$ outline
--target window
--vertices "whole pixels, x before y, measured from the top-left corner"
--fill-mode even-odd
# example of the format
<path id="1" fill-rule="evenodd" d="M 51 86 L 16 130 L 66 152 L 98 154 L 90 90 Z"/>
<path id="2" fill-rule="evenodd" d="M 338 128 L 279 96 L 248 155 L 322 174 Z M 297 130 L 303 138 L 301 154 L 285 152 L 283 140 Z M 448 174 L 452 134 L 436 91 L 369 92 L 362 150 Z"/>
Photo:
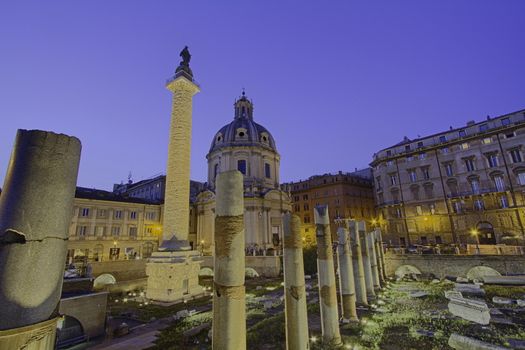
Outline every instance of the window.
<path id="1" fill-rule="evenodd" d="M 515 136 L 515 132 L 508 132 L 510 133 L 506 133 L 505 136 L 506 139 L 511 138 L 513 138 Z"/>
<path id="2" fill-rule="evenodd" d="M 472 158 L 466 158 L 468 159 L 464 159 L 465 164 L 467 171 L 474 171 L 475 169 L 474 163 L 474 159 Z"/>
<path id="3" fill-rule="evenodd" d="M 392 155 L 392 154 L 391 150 L 387 150 L 386 154 L 387 154 L 388 157 Z"/>
<path id="4" fill-rule="evenodd" d="M 415 170 L 409 170 L 408 173 L 409 173 L 409 177 L 411 182 L 416 182 L 417 180 L 417 175 Z"/>
<path id="5" fill-rule="evenodd" d="M 499 192 L 501 192 L 505 190 L 504 178 L 501 176 L 496 176 L 493 178 L 496 189 Z"/>
<path id="6" fill-rule="evenodd" d="M 444 147 L 441 149 L 441 153 L 443 154 L 447 154 L 449 153 L 449 149 L 448 147 Z"/>
<path id="7" fill-rule="evenodd" d="M 435 204 L 430 204 L 429 207 L 430 214 L 433 215 L 435 214 Z"/>
<path id="8" fill-rule="evenodd" d="M 401 218 L 402 216 L 402 212 L 400 208 L 396 208 L 396 216 L 397 218 Z"/>
<path id="9" fill-rule="evenodd" d="M 238 170 L 244 175 L 246 175 L 246 160 L 238 160 L 237 163 L 237 170 Z"/>
<path id="10" fill-rule="evenodd" d="M 388 160 L 386 163 L 387 166 L 392 166 L 393 165 L 393 161 L 392 160 Z"/>
<path id="11" fill-rule="evenodd" d="M 82 208 L 81 212 L 81 216 L 84 217 L 88 217 L 89 215 L 89 208 Z"/>
<path id="12" fill-rule="evenodd" d="M 216 178 L 219 170 L 219 165 L 218 163 L 214 165 L 214 178 Z"/>
<path id="13" fill-rule="evenodd" d="M 82 237 L 86 236 L 87 232 L 87 226 L 78 226 L 77 229 L 77 235 Z"/>
<path id="14" fill-rule="evenodd" d="M 492 138 L 488 137 L 489 138 L 484 138 L 482 141 L 483 144 L 488 144 L 492 143 Z"/>
<path id="15" fill-rule="evenodd" d="M 475 179 L 471 179 L 473 180 L 470 180 L 470 183 L 473 194 L 479 194 L 480 190 L 480 187 L 479 180 Z"/>
<path id="16" fill-rule="evenodd" d="M 265 164 L 265 174 L 266 178 L 271 178 L 271 171 L 270 164 L 266 163 Z"/>
<path id="17" fill-rule="evenodd" d="M 460 146 L 460 149 L 465 150 L 467 150 L 469 147 L 469 145 L 466 141 L 464 144 L 463 142 Z"/>
<path id="18" fill-rule="evenodd" d="M 382 191 L 381 181 L 381 177 L 379 176 L 377 177 L 376 178 L 376 187 L 377 191 Z"/>
<path id="19" fill-rule="evenodd" d="M 120 234 L 120 227 L 118 226 L 113 226 L 111 230 L 112 237 L 113 236 L 119 236 Z"/>
<path id="20" fill-rule="evenodd" d="M 508 208 L 509 206 L 508 200 L 506 195 L 503 195 L 500 199 L 500 204 L 501 208 Z"/>
<path id="21" fill-rule="evenodd" d="M 306 211 L 310 210 L 309 209 L 309 205 L 310 204 L 306 203 L 303 205 L 303 209 Z"/>
<path id="22" fill-rule="evenodd" d="M 146 219 L 149 220 L 155 220 L 156 214 L 155 216 L 155 212 L 146 212 Z"/>
<path id="23" fill-rule="evenodd" d="M 98 217 L 102 218 L 106 217 L 106 210 L 104 209 L 98 209 L 97 211 Z"/>
<path id="24" fill-rule="evenodd" d="M 501 119 L 501 122 L 503 126 L 507 126 L 510 125 L 510 119 L 508 118 L 505 118 Z"/>
<path id="25" fill-rule="evenodd" d="M 423 175 L 423 179 L 425 180 L 429 180 L 430 179 L 429 168 L 427 167 L 421 169 Z"/>
<path id="26" fill-rule="evenodd" d="M 390 181 L 391 185 L 396 185 L 397 183 L 397 178 L 395 174 L 391 174 L 390 177 Z"/>
<path id="27" fill-rule="evenodd" d="M 129 217 L 130 215 L 130 219 L 134 219 L 133 220 L 137 218 L 137 212 L 135 211 L 131 211 Z"/>
<path id="28" fill-rule="evenodd" d="M 422 208 L 419 204 L 417 207 L 416 205 L 416 211 L 417 215 L 421 215 L 423 214 L 422 212 Z"/>
<path id="29" fill-rule="evenodd" d="M 424 160 L 426 157 L 426 153 L 420 153 L 419 155 L 419 159 L 422 160 Z"/>
<path id="30" fill-rule="evenodd" d="M 483 124 L 479 126 L 479 130 L 480 132 L 484 132 L 488 130 L 488 124 Z"/>
<path id="31" fill-rule="evenodd" d="M 519 149 L 514 149 L 509 152 L 511 157 L 512 163 L 517 163 L 522 162 L 522 158 L 521 153 Z"/>
<path id="32" fill-rule="evenodd" d="M 478 211 L 484 210 L 484 204 L 483 200 L 479 199 L 478 199 L 474 201 L 474 209 Z"/>
<path id="33" fill-rule="evenodd" d="M 406 158 L 407 162 L 413 161 L 414 159 L 414 157 L 412 156 L 407 156 Z"/>
<path id="34" fill-rule="evenodd" d="M 121 219 L 122 217 L 122 211 L 120 210 L 116 210 L 114 214 L 114 218 L 117 219 Z"/>
<path id="35" fill-rule="evenodd" d="M 446 135 L 443 135 L 439 137 L 439 141 L 442 143 L 446 142 L 447 140 Z"/>
<path id="36" fill-rule="evenodd" d="M 147 234 L 152 234 L 153 232 L 153 227 L 151 226 L 147 226 L 145 230 Z"/>
<path id="37" fill-rule="evenodd" d="M 303 196 L 303 200 L 308 200 L 308 194 L 304 194 Z"/>
<path id="38" fill-rule="evenodd" d="M 492 153 L 487 155 L 487 158 L 489 166 L 490 167 L 492 168 L 497 167 L 499 166 L 499 162 L 498 157 L 496 153 Z"/>
<path id="39" fill-rule="evenodd" d="M 304 224 L 310 223 L 310 217 L 308 216 L 304 216 L 303 222 L 306 223 Z"/>
<path id="40" fill-rule="evenodd" d="M 131 226 L 133 227 L 129 227 L 129 236 L 134 237 L 136 238 L 137 236 L 137 227 Z"/>
<path id="41" fill-rule="evenodd" d="M 453 203 L 453 209 L 456 214 L 461 214 L 462 212 L 462 203 L 458 201 L 454 202 Z"/>
<path id="42" fill-rule="evenodd" d="M 518 175 L 518 183 L 521 185 L 525 185 L 525 172 L 519 172 Z"/>
<path id="43" fill-rule="evenodd" d="M 460 130 L 459 133 L 458 132 L 460 138 L 465 137 L 466 137 L 466 132 L 463 128 L 463 130 Z"/>
<path id="44" fill-rule="evenodd" d="M 411 146 L 410 145 L 406 145 L 405 147 L 405 151 L 410 151 L 411 150 Z"/>
<path id="45" fill-rule="evenodd" d="M 452 176 L 454 175 L 453 170 L 453 168 L 452 163 L 446 163 L 445 165 L 444 163 L 445 171 L 447 176 Z"/>
<path id="46" fill-rule="evenodd" d="M 442 240 L 441 236 L 435 236 L 435 240 L 436 244 L 442 244 Z"/>
<path id="47" fill-rule="evenodd" d="M 423 148 L 424 147 L 423 142 L 422 143 L 421 141 L 417 143 L 417 147 L 419 148 Z"/>

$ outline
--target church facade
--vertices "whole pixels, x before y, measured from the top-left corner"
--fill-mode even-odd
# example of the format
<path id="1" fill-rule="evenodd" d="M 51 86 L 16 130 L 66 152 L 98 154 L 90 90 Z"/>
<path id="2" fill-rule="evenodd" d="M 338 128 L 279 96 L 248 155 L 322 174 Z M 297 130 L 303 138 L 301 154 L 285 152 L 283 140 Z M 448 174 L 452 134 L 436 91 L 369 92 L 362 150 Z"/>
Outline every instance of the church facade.
<path id="1" fill-rule="evenodd" d="M 208 164 L 208 175 L 207 188 L 198 195 L 192 206 L 192 220 L 196 221 L 194 225 L 189 225 L 196 230 L 190 233 L 190 238 L 204 254 L 211 255 L 214 249 L 215 180 L 218 173 L 231 170 L 239 170 L 244 176 L 245 233 L 246 251 L 247 255 L 274 255 L 281 251 L 282 245 L 282 214 L 291 210 L 291 201 L 288 194 L 280 189 L 279 171 L 280 165 L 280 158 L 273 135 L 265 128 L 254 121 L 253 114 L 254 110 L 252 102 L 247 98 L 244 93 L 234 104 L 234 117 L 233 121 L 221 128 L 215 135 L 211 144 L 210 150 L 206 157 Z"/>

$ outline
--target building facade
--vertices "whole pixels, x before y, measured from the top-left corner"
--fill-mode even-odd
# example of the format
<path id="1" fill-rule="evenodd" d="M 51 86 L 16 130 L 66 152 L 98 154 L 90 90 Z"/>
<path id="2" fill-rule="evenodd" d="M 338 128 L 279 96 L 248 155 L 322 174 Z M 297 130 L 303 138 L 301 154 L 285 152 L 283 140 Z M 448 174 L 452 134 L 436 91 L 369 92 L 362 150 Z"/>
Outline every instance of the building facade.
<path id="1" fill-rule="evenodd" d="M 401 142 L 376 153 L 372 162 L 376 200 L 379 218 L 385 241 L 393 245 L 457 243 L 471 243 L 492 244 L 500 243 L 523 244 L 525 215 L 525 110 L 515 112 L 480 122 L 471 121 L 464 127 L 449 130 L 413 140 L 406 138 Z"/>
<path id="2" fill-rule="evenodd" d="M 336 174 L 328 174 L 313 176 L 306 180 L 288 183 L 282 186 L 291 193 L 292 205 L 292 211 L 302 219 L 302 232 L 306 246 L 315 244 L 314 206 L 318 205 L 328 205 L 329 214 L 332 234 L 335 238 L 336 230 L 335 218 L 344 218 L 360 220 L 364 220 L 370 223 L 375 219 L 375 207 L 372 176 L 371 169 L 360 170 L 353 173 L 346 173 L 340 172 Z"/>
<path id="3" fill-rule="evenodd" d="M 159 203 L 136 198 L 126 197 L 109 192 L 78 187 L 76 193 L 74 203 L 74 211 L 69 230 L 68 253 L 68 263 L 78 262 L 101 261 L 125 259 L 147 258 L 157 249 L 161 232 L 162 208 Z"/>

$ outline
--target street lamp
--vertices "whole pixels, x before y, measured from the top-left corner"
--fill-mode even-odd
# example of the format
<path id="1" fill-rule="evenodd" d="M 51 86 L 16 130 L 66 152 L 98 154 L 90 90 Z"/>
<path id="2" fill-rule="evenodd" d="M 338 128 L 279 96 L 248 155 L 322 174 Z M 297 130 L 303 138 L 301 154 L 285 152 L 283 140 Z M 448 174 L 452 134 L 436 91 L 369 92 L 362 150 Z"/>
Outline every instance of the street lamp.
<path id="1" fill-rule="evenodd" d="M 470 232 L 474 237 L 475 235 L 476 241 L 476 255 L 480 255 L 479 238 L 479 231 L 475 228 L 473 228 Z"/>
<path id="2" fill-rule="evenodd" d="M 200 241 L 201 251 L 201 255 L 203 255 L 204 245 L 205 241 L 203 240 Z"/>

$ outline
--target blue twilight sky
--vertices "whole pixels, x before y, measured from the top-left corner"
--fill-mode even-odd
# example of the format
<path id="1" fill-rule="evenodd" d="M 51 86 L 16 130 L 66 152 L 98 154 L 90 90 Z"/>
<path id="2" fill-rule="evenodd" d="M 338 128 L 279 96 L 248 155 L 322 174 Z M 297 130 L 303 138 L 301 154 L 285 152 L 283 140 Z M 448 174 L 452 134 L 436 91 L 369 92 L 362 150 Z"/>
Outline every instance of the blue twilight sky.
<path id="1" fill-rule="evenodd" d="M 50 130 L 80 137 L 83 147 L 78 185 L 110 189 L 112 184 L 126 179 L 130 170 L 135 181 L 165 171 L 171 97 L 164 85 L 178 64 L 180 50 L 187 44 L 192 54 L 191 66 L 202 91 L 194 99 L 192 158 L 192 179 L 206 180 L 207 166 L 205 157 L 216 130 L 233 119 L 233 103 L 243 87 L 255 104 L 254 119 L 273 132 L 281 157 L 281 181 L 305 179 L 310 175 L 366 167 L 375 151 L 400 141 L 405 135 L 411 138 L 463 125 L 469 120 L 479 120 L 525 108 L 525 0 L 493 0 L 273 1 L 167 1 L 96 0 L 84 1 L 25 1 L 5 0 L 0 3 L 0 181 L 2 185 L 17 128 Z"/>

